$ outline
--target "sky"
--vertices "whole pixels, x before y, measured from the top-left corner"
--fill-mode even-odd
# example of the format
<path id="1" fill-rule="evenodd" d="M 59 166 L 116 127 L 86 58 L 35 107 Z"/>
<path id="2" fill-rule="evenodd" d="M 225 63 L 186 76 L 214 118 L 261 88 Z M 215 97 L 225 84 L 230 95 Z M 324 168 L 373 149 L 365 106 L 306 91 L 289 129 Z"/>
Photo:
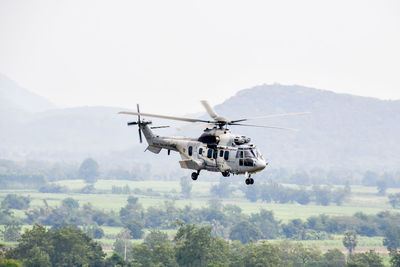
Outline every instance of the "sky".
<path id="1" fill-rule="evenodd" d="M 344 93 L 388 99 L 400 99 L 400 1 L 319 1 L 236 1 L 232 0 L 210 1 L 171 0 L 167 1 L 83 1 L 46 1 L 0 0 L 0 72 L 26 88 L 47 98 L 59 107 L 90 106 L 96 105 L 134 108 L 136 103 L 140 103 L 143 112 L 182 114 L 203 111 L 200 100 L 207 99 L 213 105 L 220 103 L 240 90 L 262 84 L 280 83 L 302 85 Z"/>

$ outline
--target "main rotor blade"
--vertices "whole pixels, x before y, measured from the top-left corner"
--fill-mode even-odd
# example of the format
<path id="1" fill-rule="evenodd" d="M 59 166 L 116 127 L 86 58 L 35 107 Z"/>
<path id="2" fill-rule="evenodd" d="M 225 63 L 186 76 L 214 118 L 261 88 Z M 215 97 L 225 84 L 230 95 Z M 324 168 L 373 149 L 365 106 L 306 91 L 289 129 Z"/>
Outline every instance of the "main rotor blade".
<path id="1" fill-rule="evenodd" d="M 131 112 L 124 111 L 117 113 L 120 114 L 135 115 L 152 117 L 164 119 L 177 120 L 181 121 L 194 122 L 202 122 L 209 123 L 210 121 L 203 120 L 197 119 L 187 118 L 170 116 L 154 114 L 147 113 Z"/>
<path id="2" fill-rule="evenodd" d="M 275 114 L 263 116 L 248 118 L 236 120 L 232 120 L 231 122 L 236 123 L 236 122 L 240 122 L 250 120 L 264 119 L 269 118 L 281 117 L 288 116 L 302 115 L 307 114 L 311 114 L 311 112 L 300 112 L 296 113 L 291 113 Z"/>
<path id="3" fill-rule="evenodd" d="M 198 129 L 212 127 L 216 124 L 212 123 L 208 123 L 208 124 L 192 125 L 178 127 L 177 130 L 183 130 Z"/>
<path id="4" fill-rule="evenodd" d="M 233 123 L 228 125 L 244 126 L 255 127 L 268 128 L 277 129 L 286 130 L 295 131 L 299 131 L 299 129 L 289 128 L 280 127 L 276 126 L 271 126 L 259 125 L 245 124 Z"/>
<path id="5" fill-rule="evenodd" d="M 168 128 L 171 126 L 153 126 L 149 128 L 153 129 L 157 129 L 164 128 Z"/>
<path id="6" fill-rule="evenodd" d="M 140 113 L 139 106 L 139 104 L 137 104 L 137 112 Z M 138 115 L 138 120 L 140 124 L 140 115 Z"/>
<path id="7" fill-rule="evenodd" d="M 202 100 L 201 103 L 203 105 L 207 112 L 210 116 L 211 118 L 216 119 L 219 117 L 212 107 L 210 105 L 207 100 Z"/>

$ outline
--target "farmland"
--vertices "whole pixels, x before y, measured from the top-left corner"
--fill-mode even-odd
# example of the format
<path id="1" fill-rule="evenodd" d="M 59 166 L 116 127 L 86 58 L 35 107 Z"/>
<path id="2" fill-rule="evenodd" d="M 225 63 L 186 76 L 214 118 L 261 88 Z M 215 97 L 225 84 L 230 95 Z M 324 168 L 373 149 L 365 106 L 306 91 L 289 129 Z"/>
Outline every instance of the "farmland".
<path id="1" fill-rule="evenodd" d="M 117 212 L 127 204 L 127 194 L 112 194 L 112 186 L 128 186 L 133 193 L 129 194 L 138 198 L 138 202 L 146 209 L 160 206 L 167 200 L 174 202 L 176 207 L 181 208 L 188 206 L 195 208 L 206 207 L 211 199 L 216 198 L 210 195 L 210 188 L 218 182 L 192 181 L 191 197 L 187 199 L 182 198 L 180 185 L 179 181 L 135 181 L 113 180 L 99 180 L 94 185 L 95 193 L 79 193 L 80 189 L 87 185 L 83 180 L 65 180 L 56 182 L 58 185 L 66 187 L 69 191 L 65 193 L 41 193 L 36 190 L 0 190 L 0 197 L 1 201 L 7 194 L 15 193 L 19 195 L 28 196 L 31 200 L 30 209 L 44 207 L 46 202 L 49 207 L 59 207 L 63 199 L 70 197 L 78 201 L 81 206 L 88 203 L 94 208 L 108 212 L 112 211 Z M 250 214 L 258 212 L 262 209 L 273 211 L 276 219 L 284 223 L 294 219 L 300 219 L 305 220 L 310 217 L 322 214 L 333 216 L 350 216 L 358 212 L 372 215 L 384 211 L 394 211 L 389 204 L 386 196 L 378 196 L 376 187 L 351 186 L 351 198 L 340 206 L 332 203 L 328 206 L 316 205 L 313 201 L 306 206 L 295 203 L 282 204 L 278 203 L 266 203 L 261 201 L 251 202 L 245 198 L 240 188 L 246 185 L 234 181 L 232 186 L 236 189 L 229 197 L 221 199 L 222 205 L 233 204 L 241 208 L 243 213 Z M 333 248 L 338 248 L 345 251 L 341 241 L 342 235 L 332 235 L 331 239 L 323 240 L 309 240 L 301 241 L 307 246 L 315 246 L 324 251 Z M 374 249 L 381 253 L 386 253 L 386 249 L 382 244 L 383 237 L 370 237 L 364 236 L 359 238 L 359 243 L 356 251 L 366 251 L 370 249 Z M 103 238 L 99 240 L 106 249 L 110 249 L 122 227 L 102 226 L 105 234 Z M 26 218 L 23 210 L 12 210 L 18 218 Z M 388 189 L 387 193 L 398 193 L 400 189 Z M 170 237 L 175 234 L 175 230 L 166 230 Z M 272 241 L 279 243 L 279 239 Z M 30 228 L 26 224 L 24 228 Z M 141 241 L 136 239 L 135 243 Z"/>

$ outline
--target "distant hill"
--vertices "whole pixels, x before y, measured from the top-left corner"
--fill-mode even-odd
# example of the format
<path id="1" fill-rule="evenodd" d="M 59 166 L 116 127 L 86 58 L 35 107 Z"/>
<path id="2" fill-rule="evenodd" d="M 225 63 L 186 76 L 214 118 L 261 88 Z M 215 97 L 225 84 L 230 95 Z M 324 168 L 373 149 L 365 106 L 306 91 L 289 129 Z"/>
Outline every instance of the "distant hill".
<path id="1" fill-rule="evenodd" d="M 281 130 L 240 127 L 232 127 L 232 131 L 239 132 L 251 137 L 270 161 L 271 165 L 277 167 L 283 166 L 313 168 L 320 168 L 383 169 L 399 168 L 400 164 L 400 101 L 389 101 L 372 98 L 337 93 L 294 85 L 288 86 L 278 84 L 258 86 L 241 91 L 221 104 L 215 107 L 217 112 L 232 119 L 244 117 L 251 117 L 277 113 L 311 111 L 313 114 L 290 117 L 284 117 L 259 121 L 250 121 L 249 123 L 298 128 L 301 132 L 289 132 Z"/>
<path id="2" fill-rule="evenodd" d="M 19 86 L 18 84 L 7 77 L 1 74 L 0 75 L 0 111 L 7 109 L 23 111 L 28 112 L 39 112 L 55 108 L 53 104 L 46 99 Z"/>
<path id="3" fill-rule="evenodd" d="M 137 143 L 132 141 L 132 135 L 138 131 L 126 131 L 126 118 L 116 115 L 120 108 L 104 107 L 82 107 L 63 109 L 57 109 L 54 105 L 44 98 L 21 87 L 15 82 L 0 74 L 0 157 L 18 159 L 62 159 L 79 160 L 84 156 L 108 152 L 116 150 L 123 150 Z"/>
<path id="4" fill-rule="evenodd" d="M 313 114 L 248 122 L 256 124 L 298 128 L 301 132 L 290 132 L 281 130 L 232 126 L 231 131 L 249 136 L 269 161 L 271 167 L 308 168 L 373 169 L 400 169 L 400 101 L 387 101 L 371 98 L 342 94 L 294 85 L 288 86 L 274 84 L 258 86 L 241 91 L 214 108 L 218 113 L 231 119 L 289 112 L 311 111 Z M 158 155 L 143 151 L 147 145 L 138 145 L 137 128 L 126 128 L 126 121 L 132 118 L 116 114 L 122 108 L 104 107 L 81 107 L 65 109 L 57 109 L 45 99 L 22 88 L 0 75 L 0 158 L 22 159 L 79 160 L 87 156 L 95 156 L 110 164 L 124 164 L 134 161 L 147 162 L 157 166 L 166 164 L 178 168 L 177 157 L 172 155 L 167 163 L 165 153 Z M 198 136 L 201 131 L 185 131 L 174 134 L 181 135 Z M 157 130 L 160 135 L 173 134 L 173 129 Z M 163 124 L 172 125 L 164 120 Z"/>

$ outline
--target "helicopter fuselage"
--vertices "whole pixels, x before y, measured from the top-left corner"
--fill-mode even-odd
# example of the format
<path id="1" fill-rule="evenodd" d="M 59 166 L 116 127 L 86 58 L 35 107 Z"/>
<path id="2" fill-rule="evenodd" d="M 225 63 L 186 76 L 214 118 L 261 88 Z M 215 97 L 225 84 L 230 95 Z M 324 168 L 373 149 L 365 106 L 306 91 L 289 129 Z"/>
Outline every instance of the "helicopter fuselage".
<path id="1" fill-rule="evenodd" d="M 182 168 L 196 170 L 199 174 L 200 170 L 205 170 L 215 172 L 220 172 L 225 176 L 232 174 L 250 174 L 258 172 L 264 169 L 267 165 L 266 161 L 256 147 L 250 143 L 250 138 L 233 134 L 227 129 L 212 128 L 204 130 L 204 132 L 199 138 L 175 137 L 165 137 L 154 134 L 148 125 L 149 123 L 143 122 L 140 126 L 145 136 L 148 146 L 147 150 L 157 154 L 163 149 L 180 153 L 182 159 L 179 163 Z"/>

